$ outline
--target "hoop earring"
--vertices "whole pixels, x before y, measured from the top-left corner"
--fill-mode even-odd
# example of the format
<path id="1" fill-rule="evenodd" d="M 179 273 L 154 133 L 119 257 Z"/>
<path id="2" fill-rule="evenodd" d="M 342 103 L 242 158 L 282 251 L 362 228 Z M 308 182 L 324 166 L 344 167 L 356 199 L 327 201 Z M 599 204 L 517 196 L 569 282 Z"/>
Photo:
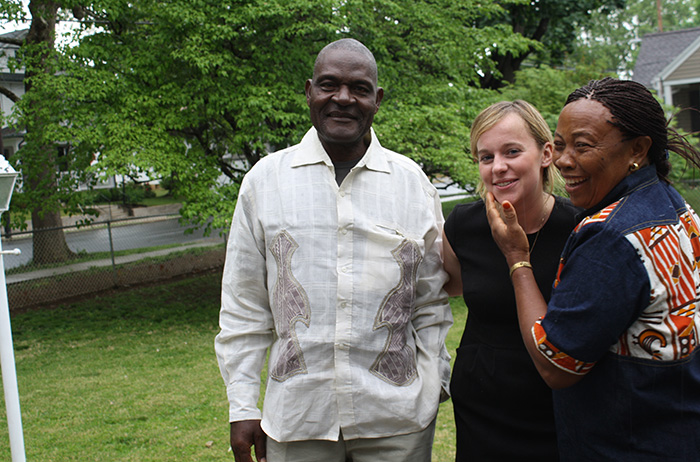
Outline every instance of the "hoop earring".
<path id="1" fill-rule="evenodd" d="M 634 162 L 630 165 L 629 170 L 631 172 L 636 172 L 640 167 L 638 163 Z"/>

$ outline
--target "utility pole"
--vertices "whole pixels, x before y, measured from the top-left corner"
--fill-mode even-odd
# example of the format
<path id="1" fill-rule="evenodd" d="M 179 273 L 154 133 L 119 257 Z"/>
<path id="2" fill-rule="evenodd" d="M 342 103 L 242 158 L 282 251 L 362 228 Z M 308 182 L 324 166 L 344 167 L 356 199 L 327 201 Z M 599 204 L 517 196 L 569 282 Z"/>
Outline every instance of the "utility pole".
<path id="1" fill-rule="evenodd" d="M 662 15 L 662 13 L 661 0 L 656 0 L 657 14 L 658 33 L 659 32 L 663 32 Z"/>

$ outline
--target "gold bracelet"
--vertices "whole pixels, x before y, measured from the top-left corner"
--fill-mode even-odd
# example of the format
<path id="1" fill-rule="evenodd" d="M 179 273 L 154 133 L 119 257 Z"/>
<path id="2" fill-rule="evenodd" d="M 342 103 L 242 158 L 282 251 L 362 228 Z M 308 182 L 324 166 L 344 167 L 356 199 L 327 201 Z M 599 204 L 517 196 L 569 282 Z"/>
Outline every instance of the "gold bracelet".
<path id="1" fill-rule="evenodd" d="M 512 279 L 513 272 L 518 269 L 522 267 L 527 267 L 532 269 L 532 265 L 527 261 L 521 261 L 514 264 L 510 267 L 510 276 Z"/>

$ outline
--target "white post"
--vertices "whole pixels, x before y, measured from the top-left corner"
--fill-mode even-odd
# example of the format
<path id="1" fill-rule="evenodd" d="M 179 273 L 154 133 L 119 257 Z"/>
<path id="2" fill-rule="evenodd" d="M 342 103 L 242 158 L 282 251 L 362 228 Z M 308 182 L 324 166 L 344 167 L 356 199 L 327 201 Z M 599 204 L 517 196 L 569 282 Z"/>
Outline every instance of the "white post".
<path id="1" fill-rule="evenodd" d="M 26 462 L 25 451 L 17 380 L 14 356 L 9 310 L 2 247 L 0 238 L 0 356 L 3 384 L 7 415 L 12 462 Z"/>

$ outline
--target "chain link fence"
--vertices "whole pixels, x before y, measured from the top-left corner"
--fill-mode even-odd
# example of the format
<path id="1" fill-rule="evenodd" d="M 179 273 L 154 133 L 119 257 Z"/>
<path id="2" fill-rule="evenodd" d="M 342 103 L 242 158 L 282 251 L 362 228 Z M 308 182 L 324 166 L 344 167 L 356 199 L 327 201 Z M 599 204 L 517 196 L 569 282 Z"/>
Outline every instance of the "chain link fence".
<path id="1" fill-rule="evenodd" d="M 16 311 L 39 305 L 45 305 L 111 289 L 158 281 L 199 272 L 223 269 L 226 236 L 216 232 L 204 237 L 202 230 L 191 229 L 187 232 L 178 222 L 179 214 L 162 214 L 142 217 L 130 217 L 98 221 L 86 226 L 70 225 L 59 228 L 14 232 L 2 238 L 3 257 L 10 311 Z M 37 249 L 53 249 L 64 246 L 60 237 L 64 238 L 68 258 L 61 262 L 37 264 L 37 261 L 46 261 L 51 259 L 33 252 Z M 20 251 L 19 256 L 11 253 L 16 249 Z M 51 252 L 53 259 L 58 252 Z"/>

